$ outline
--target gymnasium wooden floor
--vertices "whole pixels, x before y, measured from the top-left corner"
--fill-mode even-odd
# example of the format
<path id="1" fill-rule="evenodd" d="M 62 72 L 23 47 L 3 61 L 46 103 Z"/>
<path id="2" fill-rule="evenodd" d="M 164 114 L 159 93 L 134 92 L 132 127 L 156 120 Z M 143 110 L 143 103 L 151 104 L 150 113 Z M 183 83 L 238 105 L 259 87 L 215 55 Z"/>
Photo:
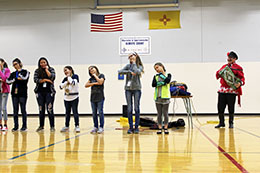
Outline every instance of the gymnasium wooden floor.
<path id="1" fill-rule="evenodd" d="M 206 117 L 193 117 L 194 129 L 188 127 L 170 130 L 170 135 L 157 135 L 155 131 L 145 129 L 141 129 L 140 134 L 126 134 L 126 129 L 115 129 L 121 127 L 120 123 L 116 122 L 120 117 L 105 117 L 105 133 L 93 135 L 89 133 L 93 125 L 91 117 L 80 117 L 80 121 L 81 133 L 75 134 L 72 127 L 70 132 L 61 134 L 60 129 L 64 124 L 64 117 L 56 117 L 56 132 L 50 132 L 49 128 L 48 119 L 46 119 L 45 131 L 39 133 L 35 132 L 38 125 L 38 117 L 28 118 L 28 124 L 29 128 L 28 132 L 11 132 L 11 128 L 13 124 L 12 116 L 9 120 L 9 131 L 0 133 L 0 173 L 17 172 L 45 172 L 49 173 L 78 172 L 185 172 L 260 172 L 260 130 L 259 126 L 260 122 L 260 117 L 256 117 L 248 116 L 235 118 L 235 128 L 230 130 L 229 128 L 217 129 L 214 128 L 215 124 L 208 123 L 211 121 L 216 121 L 218 117 Z M 175 117 L 171 120 L 175 120 L 181 117 Z M 71 126 L 75 121 L 71 119 Z"/>

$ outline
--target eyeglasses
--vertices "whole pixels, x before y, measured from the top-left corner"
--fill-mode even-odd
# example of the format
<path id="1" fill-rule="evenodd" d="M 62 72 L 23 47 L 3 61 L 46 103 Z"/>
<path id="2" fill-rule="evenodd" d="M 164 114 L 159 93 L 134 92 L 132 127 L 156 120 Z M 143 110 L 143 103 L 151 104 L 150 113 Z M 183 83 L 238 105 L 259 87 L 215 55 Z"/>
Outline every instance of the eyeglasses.
<path id="1" fill-rule="evenodd" d="M 18 65 L 18 63 L 13 63 L 13 67 L 14 66 Z"/>

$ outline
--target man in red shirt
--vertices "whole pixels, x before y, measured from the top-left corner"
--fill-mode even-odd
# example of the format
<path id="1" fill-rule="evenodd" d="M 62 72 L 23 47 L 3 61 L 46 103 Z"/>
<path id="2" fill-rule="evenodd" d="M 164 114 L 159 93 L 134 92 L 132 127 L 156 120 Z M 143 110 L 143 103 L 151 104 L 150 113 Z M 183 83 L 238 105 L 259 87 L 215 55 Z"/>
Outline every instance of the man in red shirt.
<path id="1" fill-rule="evenodd" d="M 215 128 L 225 127 L 224 117 L 224 113 L 226 106 L 227 105 L 228 105 L 229 117 L 229 128 L 233 128 L 233 123 L 235 107 L 236 96 L 238 96 L 238 103 L 240 106 L 240 97 L 242 94 L 242 90 L 241 86 L 245 84 L 245 80 L 243 71 L 242 67 L 235 63 L 238 58 L 237 54 L 232 51 L 228 53 L 227 54 L 228 57 L 227 60 L 228 63 L 222 66 L 221 69 L 216 72 L 216 78 L 219 79 L 220 77 L 220 83 L 221 85 L 219 90 L 218 91 L 218 107 L 219 123 Z M 226 67 L 227 66 L 231 69 L 235 76 L 239 78 L 241 81 L 237 83 L 234 84 L 236 88 L 237 89 L 235 89 L 228 85 L 225 79 L 220 76 L 219 72 Z"/>

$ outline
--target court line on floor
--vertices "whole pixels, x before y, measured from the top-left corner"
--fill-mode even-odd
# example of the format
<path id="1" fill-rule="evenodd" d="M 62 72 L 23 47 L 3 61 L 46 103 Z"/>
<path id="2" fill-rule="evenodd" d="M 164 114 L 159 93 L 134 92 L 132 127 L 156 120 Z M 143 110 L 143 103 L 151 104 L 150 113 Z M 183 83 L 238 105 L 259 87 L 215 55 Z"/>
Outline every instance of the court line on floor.
<path id="1" fill-rule="evenodd" d="M 236 129 L 237 129 L 251 135 L 255 137 L 260 138 L 260 136 L 250 132 L 236 127 Z"/>
<path id="2" fill-rule="evenodd" d="M 48 148 L 57 144 L 62 143 L 67 141 L 81 136 L 87 134 L 89 134 L 89 132 L 86 132 L 81 134 L 68 138 L 67 138 L 63 140 L 47 145 L 36 149 L 22 154 L 15 156 L 7 160 L 14 160 L 16 159 L 32 153 L 33 153 L 37 151 L 39 151 L 43 149 Z"/>
<path id="3" fill-rule="evenodd" d="M 195 125 L 194 125 L 201 133 L 205 137 L 217 148 L 220 152 L 234 164 L 240 171 L 244 173 L 248 173 L 248 171 L 240 164 L 227 152 L 220 146 L 213 141 L 208 135 Z"/>
<path id="4" fill-rule="evenodd" d="M 99 150 L 81 150 L 77 151 L 73 150 L 61 151 L 42 151 L 42 150 L 38 152 L 53 153 L 116 153 L 132 153 L 149 154 L 157 154 L 155 153 L 162 154 L 184 154 L 182 153 L 187 154 L 217 154 L 220 152 L 185 152 L 179 151 L 181 152 L 175 151 L 161 151 L 157 152 L 153 151 L 137 151 L 133 150 L 123 151 L 117 151 Z M 23 152 L 27 152 L 25 151 L 0 151 L 0 153 L 6 153 Z M 260 154 L 260 152 L 243 152 L 243 154 L 251 154 L 255 155 L 256 154 Z M 226 152 L 224 153 L 233 154 L 238 154 L 242 152 Z"/>
<path id="5" fill-rule="evenodd" d="M 22 154 L 15 156 L 7 160 L 11 161 L 24 156 L 35 152 L 39 151 L 43 149 L 48 148 L 55 145 L 62 143 L 75 138 L 85 135 L 90 133 L 89 131 L 88 132 L 82 133 L 78 135 L 68 138 L 65 139 L 54 143 L 52 144 L 47 145 L 36 149 Z M 108 125 L 108 126 L 112 124 L 112 123 Z M 87 129 L 90 130 L 92 128 Z"/>

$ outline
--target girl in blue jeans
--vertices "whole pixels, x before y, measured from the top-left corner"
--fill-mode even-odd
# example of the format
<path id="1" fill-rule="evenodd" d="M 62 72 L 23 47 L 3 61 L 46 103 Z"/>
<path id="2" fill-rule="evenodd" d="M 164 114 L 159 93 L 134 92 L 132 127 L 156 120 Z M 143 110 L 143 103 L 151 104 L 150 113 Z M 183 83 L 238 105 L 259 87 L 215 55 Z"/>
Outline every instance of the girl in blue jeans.
<path id="1" fill-rule="evenodd" d="M 10 92 L 10 87 L 6 82 L 7 79 L 10 75 L 10 71 L 7 64 L 4 59 L 0 58 L 0 131 L 6 131 L 8 130 L 7 123 L 8 118 L 7 109 L 7 104 L 8 96 Z M 4 125 L 2 125 L 2 115 L 4 119 Z"/>
<path id="2" fill-rule="evenodd" d="M 127 103 L 127 110 L 129 126 L 128 134 L 136 133 L 137 135 L 139 132 L 139 128 L 140 112 L 140 108 L 141 88 L 141 83 L 140 79 L 141 75 L 144 71 L 143 69 L 144 69 L 142 62 L 138 54 L 134 53 L 129 55 L 128 60 L 129 58 L 129 64 L 128 64 L 122 69 L 117 72 L 120 74 L 125 74 L 126 76 L 125 91 L 125 95 Z M 134 98 L 135 121 L 135 130 L 133 127 L 133 117 L 132 119 L 133 113 L 132 115 L 133 105 L 132 98 Z"/>
<path id="3" fill-rule="evenodd" d="M 91 103 L 92 111 L 94 126 L 93 131 L 92 129 L 91 133 L 103 133 L 104 129 L 104 115 L 103 111 L 104 99 L 104 86 L 105 76 L 99 72 L 98 68 L 95 66 L 90 66 L 89 68 L 89 72 L 90 78 L 86 84 L 85 86 L 86 88 L 91 87 L 91 97 L 90 99 Z M 100 124 L 99 126 L 98 124 L 98 117 L 97 110 L 99 114 Z"/>
<path id="4" fill-rule="evenodd" d="M 74 71 L 72 67 L 70 66 L 65 66 L 64 69 L 64 73 L 66 77 L 65 77 L 60 85 L 60 89 L 64 89 L 65 93 L 64 94 L 64 102 L 66 113 L 65 118 L 66 120 L 65 125 L 61 130 L 61 132 L 68 132 L 69 130 L 70 119 L 71 109 L 72 111 L 74 116 L 75 126 L 75 132 L 78 133 L 80 132 L 79 123 L 78 107 L 79 99 L 79 88 L 78 84 L 79 82 L 79 78 L 77 74 L 74 74 Z"/>
<path id="5" fill-rule="evenodd" d="M 22 116 L 22 126 L 20 130 L 22 132 L 28 131 L 27 130 L 27 117 L 26 106 L 28 94 L 28 83 L 30 72 L 24 69 L 23 70 L 23 65 L 20 59 L 16 58 L 13 61 L 13 66 L 15 69 L 15 71 L 11 73 L 10 77 L 7 79 L 7 83 L 11 85 L 12 84 L 11 94 L 12 96 L 13 110 L 14 128 L 11 130 L 14 132 L 18 130 L 19 125 L 18 118 L 19 107 L 20 105 Z"/>

